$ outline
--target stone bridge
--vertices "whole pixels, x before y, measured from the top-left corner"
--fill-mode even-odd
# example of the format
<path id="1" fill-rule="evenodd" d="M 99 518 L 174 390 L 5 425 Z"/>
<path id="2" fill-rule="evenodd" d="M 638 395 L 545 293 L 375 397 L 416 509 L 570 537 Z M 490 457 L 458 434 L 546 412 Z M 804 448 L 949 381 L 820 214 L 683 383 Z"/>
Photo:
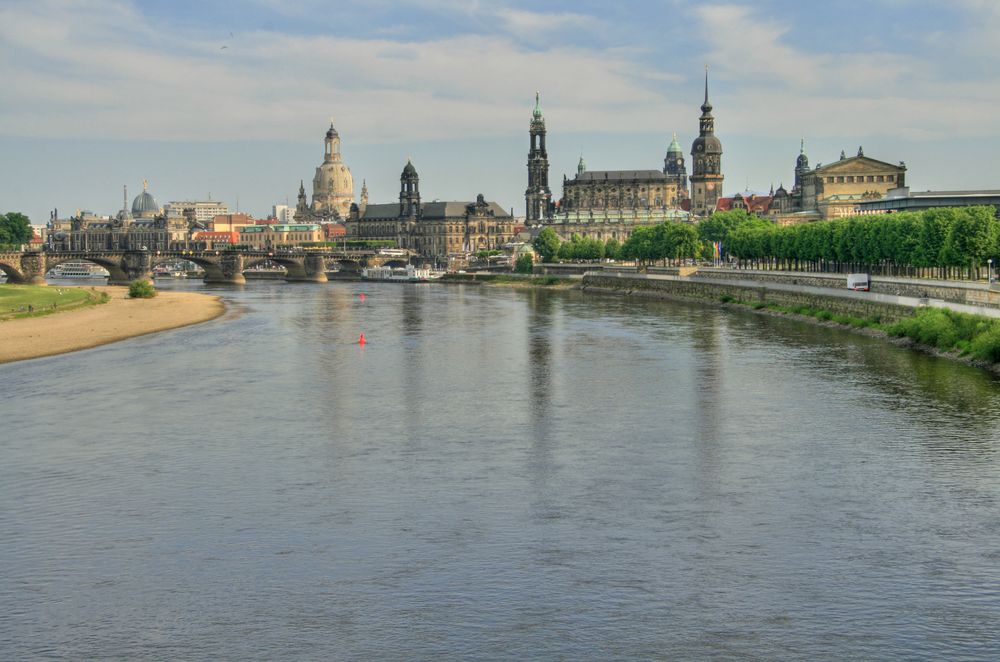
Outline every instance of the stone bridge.
<path id="1" fill-rule="evenodd" d="M 342 270 L 360 272 L 362 267 L 399 262 L 405 265 L 407 258 L 382 256 L 370 250 L 317 253 L 312 251 L 176 251 L 4 252 L 0 252 L 0 270 L 6 274 L 10 283 L 45 284 L 45 273 L 62 262 L 84 260 L 106 268 L 110 272 L 109 284 L 124 285 L 135 279 L 152 279 L 153 269 L 159 263 L 186 260 L 194 263 L 205 270 L 204 282 L 208 283 L 241 284 L 246 282 L 243 271 L 267 261 L 281 265 L 287 271 L 286 280 L 293 282 L 327 282 L 328 264 L 338 263 Z"/>

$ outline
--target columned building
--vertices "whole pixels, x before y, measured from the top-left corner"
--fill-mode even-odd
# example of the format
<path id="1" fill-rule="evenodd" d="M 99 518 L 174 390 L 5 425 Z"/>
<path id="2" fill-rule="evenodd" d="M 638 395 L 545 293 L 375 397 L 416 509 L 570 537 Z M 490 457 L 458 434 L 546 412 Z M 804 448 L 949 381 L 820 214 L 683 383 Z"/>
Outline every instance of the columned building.
<path id="1" fill-rule="evenodd" d="M 862 203 L 883 199 L 890 190 L 905 186 L 906 165 L 902 161 L 896 165 L 868 157 L 860 146 L 856 156 L 849 157 L 842 151 L 839 160 L 826 165 L 819 164 L 811 170 L 802 143 L 795 167 L 795 185 L 789 193 L 780 186 L 768 212 L 780 225 L 837 218 L 854 215 L 857 207 Z"/>
<path id="2" fill-rule="evenodd" d="M 706 68 L 704 102 L 701 107 L 702 113 L 699 122 L 699 137 L 693 142 L 692 149 L 693 171 L 690 178 L 691 188 L 691 213 L 698 217 L 706 217 L 715 211 L 719 199 L 722 195 L 723 177 L 721 169 L 721 160 L 723 152 L 721 142 L 714 134 L 714 118 L 708 92 L 708 73 Z"/>
<path id="3" fill-rule="evenodd" d="M 526 220 L 530 223 L 537 222 L 552 215 L 550 210 L 552 197 L 548 182 L 548 173 L 549 167 L 545 142 L 546 138 L 545 122 L 540 108 L 539 93 L 536 91 L 536 103 L 533 113 L 529 131 L 530 143 L 527 166 L 528 170 L 528 185 L 525 193 L 526 205 Z"/>

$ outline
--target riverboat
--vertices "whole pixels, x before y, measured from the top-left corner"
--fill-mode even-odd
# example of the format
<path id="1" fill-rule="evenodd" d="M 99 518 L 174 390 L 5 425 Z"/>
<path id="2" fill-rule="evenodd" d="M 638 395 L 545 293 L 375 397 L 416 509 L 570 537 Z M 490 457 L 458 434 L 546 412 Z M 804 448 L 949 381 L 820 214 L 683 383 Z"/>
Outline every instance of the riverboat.
<path id="1" fill-rule="evenodd" d="M 186 271 L 176 266 L 160 265 L 153 268 L 153 278 L 187 278 L 188 276 Z"/>
<path id="2" fill-rule="evenodd" d="M 89 262 L 79 261 L 70 261 L 54 266 L 46 275 L 47 277 L 61 279 L 103 279 L 107 278 L 111 275 L 107 270 L 100 266 Z"/>
<path id="3" fill-rule="evenodd" d="M 408 265 L 404 268 L 400 267 L 395 268 L 387 266 L 371 267 L 363 269 L 361 274 L 362 280 L 371 281 L 406 282 L 429 282 L 437 279 L 441 277 L 441 273 L 432 270 L 428 268 L 417 268 L 412 265 Z"/>

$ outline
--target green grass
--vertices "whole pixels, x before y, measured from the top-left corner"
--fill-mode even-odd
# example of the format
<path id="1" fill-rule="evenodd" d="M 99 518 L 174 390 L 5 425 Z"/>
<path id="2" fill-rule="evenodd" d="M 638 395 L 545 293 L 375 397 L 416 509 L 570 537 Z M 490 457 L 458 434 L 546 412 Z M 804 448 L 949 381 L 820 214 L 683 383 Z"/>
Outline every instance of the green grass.
<path id="1" fill-rule="evenodd" d="M 909 338 L 919 343 L 933 347 L 946 352 L 955 351 L 962 355 L 993 363 L 1000 362 L 1000 320 L 988 318 L 937 308 L 921 308 L 916 311 L 915 315 L 888 327 L 887 331 L 890 335 Z"/>
<path id="2" fill-rule="evenodd" d="M 0 286 L 0 320 L 42 316 L 106 302 L 110 299 L 107 294 L 79 287 L 64 287 L 4 284 Z"/>

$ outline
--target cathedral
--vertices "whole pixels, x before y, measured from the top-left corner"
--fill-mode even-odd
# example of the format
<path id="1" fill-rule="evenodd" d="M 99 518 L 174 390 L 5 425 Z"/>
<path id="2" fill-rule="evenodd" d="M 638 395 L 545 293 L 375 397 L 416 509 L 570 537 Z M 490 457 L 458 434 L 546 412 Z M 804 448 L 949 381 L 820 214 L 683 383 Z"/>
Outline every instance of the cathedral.
<path id="1" fill-rule="evenodd" d="M 700 131 L 692 146 L 693 171 L 689 179 L 682 149 L 675 133 L 666 151 L 662 169 L 610 170 L 589 170 L 581 155 L 573 180 L 563 176 L 563 195 L 554 205 L 548 183 L 548 157 L 545 145 L 546 127 L 538 95 L 529 128 L 528 185 L 525 194 L 527 223 L 532 224 L 542 223 L 551 227 L 565 240 L 574 234 L 601 240 L 615 239 L 623 242 L 635 226 L 654 225 L 669 221 L 686 221 L 713 213 L 722 192 L 723 177 L 721 170 L 722 145 L 714 133 L 714 118 L 708 96 L 708 80 L 706 71 L 704 103 L 701 108 Z"/>
<path id="2" fill-rule="evenodd" d="M 317 167 L 313 180 L 311 205 L 307 202 L 304 185 L 301 181 L 295 216 L 296 223 L 312 223 L 341 221 L 349 215 L 354 196 L 353 179 L 350 169 L 343 161 L 340 151 L 340 135 L 331 123 L 324 140 L 324 159 L 322 164 Z"/>
<path id="3" fill-rule="evenodd" d="M 411 250 L 423 256 L 443 260 L 451 255 L 487 250 L 499 250 L 514 239 L 517 229 L 516 219 L 495 202 L 487 201 L 481 193 L 475 201 L 421 201 L 418 171 L 409 160 L 400 174 L 400 190 L 398 202 L 382 204 L 368 204 L 367 188 L 363 189 L 360 204 L 353 205 L 345 223 L 348 239 L 393 241 L 397 247 Z"/>

